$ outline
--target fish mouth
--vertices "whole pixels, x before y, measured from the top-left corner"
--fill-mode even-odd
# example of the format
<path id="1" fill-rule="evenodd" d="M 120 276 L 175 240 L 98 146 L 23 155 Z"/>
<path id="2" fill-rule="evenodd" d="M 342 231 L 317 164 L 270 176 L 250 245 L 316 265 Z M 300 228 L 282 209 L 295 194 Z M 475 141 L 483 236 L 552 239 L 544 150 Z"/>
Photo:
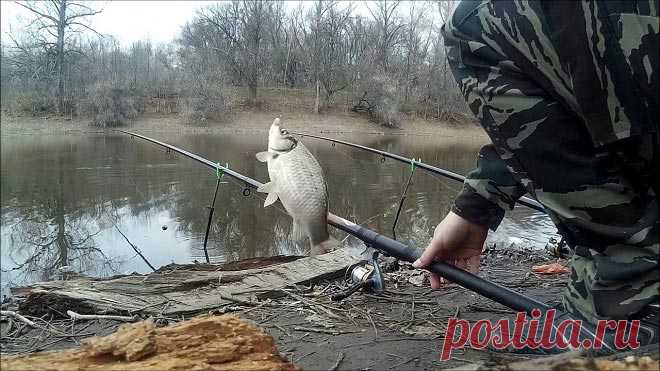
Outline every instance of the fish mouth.
<path id="1" fill-rule="evenodd" d="M 295 138 L 291 137 L 287 137 L 282 139 L 287 140 L 293 143 L 285 148 L 275 148 L 270 146 L 268 147 L 269 151 L 280 153 L 286 153 L 291 151 L 297 147 L 298 142 Z"/>
<path id="2" fill-rule="evenodd" d="M 279 133 L 279 130 L 281 122 L 279 118 L 275 118 L 272 123 L 270 128 L 271 132 L 276 128 L 278 131 Z"/>

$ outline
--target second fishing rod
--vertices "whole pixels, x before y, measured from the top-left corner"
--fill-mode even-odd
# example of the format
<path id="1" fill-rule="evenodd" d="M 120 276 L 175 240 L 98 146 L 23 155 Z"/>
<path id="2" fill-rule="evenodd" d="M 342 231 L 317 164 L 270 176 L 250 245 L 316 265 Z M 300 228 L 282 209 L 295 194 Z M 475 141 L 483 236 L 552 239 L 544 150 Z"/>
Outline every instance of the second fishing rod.
<path id="1" fill-rule="evenodd" d="M 535 311 L 540 311 L 544 316 L 550 313 L 557 313 L 552 325 L 555 329 L 561 321 L 572 318 L 569 313 L 556 310 L 547 305 L 532 298 L 502 286 L 447 263 L 441 262 L 435 262 L 427 267 L 428 270 L 462 286 L 467 289 L 519 312 L 525 312 L 533 317 Z M 419 251 L 398 241 L 351 222 L 329 212 L 327 223 L 363 241 L 366 245 L 398 259 L 412 263 L 422 255 Z M 244 183 L 246 187 L 259 188 L 262 183 L 233 170 L 229 169 L 193 153 L 163 142 L 135 133 L 119 130 L 124 133 L 147 141 L 183 155 L 210 167 Z M 585 322 L 579 329 L 581 338 L 594 338 L 595 327 Z M 614 349 L 609 338 L 613 339 L 613 331 L 608 331 L 602 347 L 609 349 Z"/>
<path id="2" fill-rule="evenodd" d="M 413 159 L 396 154 L 357 144 L 337 139 L 321 136 L 297 132 L 292 132 L 290 133 L 304 137 L 313 138 L 343 145 L 362 150 L 388 158 L 404 163 L 412 165 L 429 172 L 435 174 L 460 182 L 465 182 L 465 177 L 459 174 Z M 528 197 L 522 197 L 516 202 L 539 212 L 545 213 L 545 209 L 542 204 Z"/>
<path id="3" fill-rule="evenodd" d="M 443 262 L 435 262 L 428 269 L 433 272 L 468 289 L 502 304 L 512 309 L 529 313 L 535 308 L 546 312 L 550 307 L 543 303 L 479 277 L 471 273 Z M 397 259 L 413 263 L 421 255 L 419 251 L 400 242 L 351 222 L 329 212 L 328 220 L 329 224 L 361 240 L 367 245 Z M 120 130 L 120 132 L 145 140 L 183 155 L 208 166 L 238 180 L 254 190 L 263 184 L 234 170 L 213 162 L 198 155 L 163 142 L 135 133 Z"/>

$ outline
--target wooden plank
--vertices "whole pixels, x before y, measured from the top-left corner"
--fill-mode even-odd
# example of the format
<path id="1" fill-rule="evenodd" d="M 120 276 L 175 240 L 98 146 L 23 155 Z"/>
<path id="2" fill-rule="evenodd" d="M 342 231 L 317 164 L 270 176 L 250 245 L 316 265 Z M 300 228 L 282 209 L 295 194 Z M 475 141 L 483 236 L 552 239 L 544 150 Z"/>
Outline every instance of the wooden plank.
<path id="1" fill-rule="evenodd" d="M 307 283 L 342 275 L 348 266 L 357 262 L 362 258 L 345 248 L 327 254 L 303 258 L 282 264 L 260 268 L 237 271 L 177 270 L 156 272 L 145 275 L 133 275 L 104 279 L 81 278 L 67 281 L 53 281 L 36 283 L 29 286 L 13 289 L 12 293 L 25 299 L 19 307 L 21 313 L 41 316 L 46 313 L 65 313 L 68 309 L 83 314 L 128 313 L 161 314 L 170 316 L 207 311 L 235 302 L 227 298 L 235 298 L 239 301 L 250 301 L 255 291 L 259 291 L 257 297 L 271 296 L 290 285 Z M 234 296 L 231 293 L 253 292 Z"/>

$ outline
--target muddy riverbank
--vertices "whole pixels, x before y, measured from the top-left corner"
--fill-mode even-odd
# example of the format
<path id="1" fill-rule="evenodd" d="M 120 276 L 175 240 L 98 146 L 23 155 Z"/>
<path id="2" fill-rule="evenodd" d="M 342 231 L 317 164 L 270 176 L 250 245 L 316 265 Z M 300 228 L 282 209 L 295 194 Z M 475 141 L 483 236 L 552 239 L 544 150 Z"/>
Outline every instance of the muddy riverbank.
<path id="1" fill-rule="evenodd" d="M 427 275 L 407 264 L 383 264 L 386 271 L 386 291 L 381 295 L 359 292 L 340 302 L 331 301 L 330 296 L 346 287 L 343 278 L 323 279 L 311 284 L 288 286 L 281 290 L 282 295 L 260 298 L 256 293 L 203 312 L 215 314 L 232 313 L 249 320 L 268 331 L 275 340 L 279 351 L 297 366 L 306 369 L 329 369 L 341 358 L 341 362 L 337 369 L 430 369 L 454 367 L 471 363 L 481 363 L 492 366 L 530 357 L 466 349 L 456 351 L 449 362 L 440 362 L 439 357 L 448 319 L 454 317 L 475 321 L 481 319 L 496 320 L 514 315 L 511 310 L 453 284 L 439 290 L 430 290 Z M 2 324 L 2 354 L 16 354 L 76 347 L 87 337 L 112 333 L 122 322 L 105 319 L 93 320 L 73 320 L 62 313 L 62 303 L 50 303 L 58 311 L 49 311 L 43 301 L 40 316 L 28 317 L 41 327 L 33 328 L 15 320 L 5 320 Z M 490 248 L 482 258 L 482 276 L 550 304 L 557 304 L 568 274 L 546 276 L 533 273 L 531 266 L 557 261 L 547 253 L 517 248 Z M 148 314 L 135 311 L 136 318 L 150 318 L 163 325 L 175 323 L 200 313 L 189 313 L 177 316 L 164 314 L 169 310 L 161 306 Z M 27 309 L 25 305 L 14 300 L 3 305 L 3 309 Z M 204 287 L 198 286 L 195 290 L 181 294 L 196 296 Z"/>
<path id="2" fill-rule="evenodd" d="M 446 122 L 425 120 L 421 118 L 410 117 L 403 121 L 400 128 L 391 129 L 372 123 L 363 115 L 351 112 L 343 113 L 331 113 L 319 115 L 299 112 L 276 113 L 257 111 L 237 111 L 220 122 L 209 122 L 202 125 L 185 124 L 176 114 L 145 114 L 128 125 L 119 128 L 147 133 L 164 132 L 183 132 L 187 133 L 260 132 L 266 133 L 275 116 L 281 116 L 284 125 L 289 129 L 317 133 L 355 133 L 385 135 L 436 135 L 446 138 L 456 137 L 461 139 L 486 143 L 488 139 L 482 129 L 472 122 Z M 0 132 L 4 135 L 21 135 L 55 133 L 101 133 L 112 129 L 105 130 L 91 126 L 88 119 L 78 117 L 68 118 L 53 116 L 34 117 L 30 116 L 12 116 L 3 114 L 0 124 Z"/>

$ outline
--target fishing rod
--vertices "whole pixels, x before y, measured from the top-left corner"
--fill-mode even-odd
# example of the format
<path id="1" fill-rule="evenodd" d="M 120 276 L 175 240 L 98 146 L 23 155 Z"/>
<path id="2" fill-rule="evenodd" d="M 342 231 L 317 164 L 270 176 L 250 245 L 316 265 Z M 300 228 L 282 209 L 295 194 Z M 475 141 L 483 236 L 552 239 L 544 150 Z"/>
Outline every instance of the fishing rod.
<path id="1" fill-rule="evenodd" d="M 552 308 L 546 304 L 490 281 L 484 279 L 474 274 L 444 262 L 433 262 L 426 268 L 431 272 L 458 284 L 467 289 L 501 304 L 518 312 L 525 312 L 533 316 L 537 309 L 546 316 Z M 363 241 L 366 245 L 398 259 L 412 263 L 420 257 L 421 253 L 415 249 L 400 242 L 349 221 L 334 214 L 328 213 L 328 224 L 333 226 Z M 147 141 L 183 155 L 236 179 L 255 189 L 260 187 L 262 183 L 193 153 L 166 143 L 136 133 L 120 130 L 118 131 Z M 594 328 L 585 322 L 580 328 L 582 336 L 594 338 Z M 570 314 L 564 312 L 556 311 L 557 314 L 552 325 L 555 327 Z M 607 342 L 602 343 L 605 348 L 611 349 Z"/>
<path id="2" fill-rule="evenodd" d="M 456 181 L 463 182 L 465 181 L 465 177 L 459 174 L 436 167 L 414 159 L 407 158 L 403 156 L 354 143 L 326 137 L 296 132 L 289 132 L 292 134 L 332 142 L 363 150 L 402 162 L 413 165 L 432 173 L 437 174 Z M 546 212 L 542 204 L 528 197 L 522 197 L 516 202 L 522 205 L 526 206 L 540 212 L 544 213 Z"/>
<path id="3" fill-rule="evenodd" d="M 442 262 L 435 262 L 427 269 L 472 291 L 489 298 L 517 311 L 531 312 L 535 307 L 543 311 L 551 308 L 545 304 L 484 279 L 452 265 Z M 417 250 L 381 234 L 351 222 L 329 212 L 328 219 L 329 224 L 361 240 L 367 245 L 381 251 L 386 254 L 411 263 L 418 259 L 421 255 Z M 120 130 L 118 131 L 147 141 L 181 154 L 203 164 L 215 170 L 221 171 L 255 189 L 260 187 L 262 183 L 193 153 L 166 143 L 136 133 Z"/>

